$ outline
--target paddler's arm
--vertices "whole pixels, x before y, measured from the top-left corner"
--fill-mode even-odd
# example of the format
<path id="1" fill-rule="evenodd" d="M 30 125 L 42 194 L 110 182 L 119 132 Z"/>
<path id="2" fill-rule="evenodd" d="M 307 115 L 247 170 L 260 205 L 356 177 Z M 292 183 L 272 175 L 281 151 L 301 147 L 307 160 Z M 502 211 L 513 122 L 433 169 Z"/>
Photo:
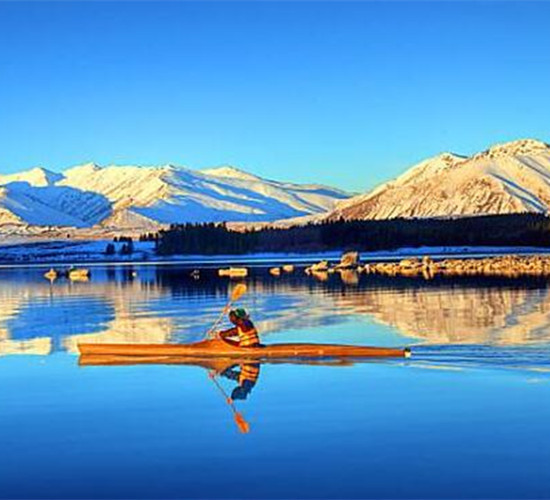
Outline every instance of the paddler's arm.
<path id="1" fill-rule="evenodd" d="M 237 365 L 234 365 L 221 372 L 221 375 L 231 380 L 239 380 L 240 372 L 234 368 Z"/>
<path id="2" fill-rule="evenodd" d="M 238 347 L 239 345 L 239 341 L 235 339 L 231 338 L 232 337 L 236 337 L 238 336 L 238 332 L 236 327 L 234 327 L 227 330 L 222 331 L 218 332 L 218 337 L 226 343 L 234 347 Z"/>
<path id="3" fill-rule="evenodd" d="M 253 384 L 248 384 L 244 385 L 240 385 L 233 390 L 231 394 L 231 398 L 234 400 L 246 400 L 251 391 L 253 387 Z"/>
<path id="4" fill-rule="evenodd" d="M 237 328 L 233 327 L 228 329 L 224 330 L 218 332 L 218 336 L 223 339 L 225 339 L 229 337 L 234 337 L 238 335 Z"/>

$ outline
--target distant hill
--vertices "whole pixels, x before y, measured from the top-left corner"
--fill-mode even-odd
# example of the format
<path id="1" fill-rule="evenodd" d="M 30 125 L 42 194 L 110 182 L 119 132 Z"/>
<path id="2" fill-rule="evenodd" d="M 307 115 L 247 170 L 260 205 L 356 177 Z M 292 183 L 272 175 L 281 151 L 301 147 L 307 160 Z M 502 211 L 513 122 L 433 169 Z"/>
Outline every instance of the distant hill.
<path id="1" fill-rule="evenodd" d="M 166 224 L 192 222 L 255 222 L 270 221 L 325 212 L 334 208 L 336 202 L 350 196 L 343 191 L 320 185 L 301 185 L 268 180 L 229 166 L 197 171 L 171 165 L 157 167 L 119 166 L 103 167 L 90 163 L 56 173 L 40 168 L 13 174 L 0 176 L 0 232 L 27 227 L 107 228 L 152 230 Z"/>
<path id="2" fill-rule="evenodd" d="M 548 214 L 550 207 L 550 146 L 537 140 L 527 139 L 496 145 L 485 151 L 468 157 L 447 153 L 428 159 L 413 167 L 394 180 L 385 183 L 370 192 L 341 201 L 327 216 L 313 217 L 314 220 L 357 219 L 420 218 L 519 213 L 528 212 Z"/>

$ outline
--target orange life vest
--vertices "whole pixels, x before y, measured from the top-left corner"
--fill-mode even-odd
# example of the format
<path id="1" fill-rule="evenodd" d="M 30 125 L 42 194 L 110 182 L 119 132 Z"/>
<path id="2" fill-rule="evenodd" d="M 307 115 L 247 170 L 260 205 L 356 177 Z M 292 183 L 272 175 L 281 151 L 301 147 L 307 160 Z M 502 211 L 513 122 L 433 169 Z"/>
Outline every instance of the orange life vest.
<path id="1" fill-rule="evenodd" d="M 242 347 L 251 347 L 260 345 L 258 333 L 251 321 L 245 320 L 244 324 L 243 326 L 239 325 L 237 327 L 237 331 L 239 339 L 239 345 Z"/>
<path id="2" fill-rule="evenodd" d="M 255 384 L 259 376 L 260 369 L 259 364 L 252 364 L 242 364 L 240 367 L 239 381 L 239 385 L 242 385 L 244 381 L 249 381 Z"/>

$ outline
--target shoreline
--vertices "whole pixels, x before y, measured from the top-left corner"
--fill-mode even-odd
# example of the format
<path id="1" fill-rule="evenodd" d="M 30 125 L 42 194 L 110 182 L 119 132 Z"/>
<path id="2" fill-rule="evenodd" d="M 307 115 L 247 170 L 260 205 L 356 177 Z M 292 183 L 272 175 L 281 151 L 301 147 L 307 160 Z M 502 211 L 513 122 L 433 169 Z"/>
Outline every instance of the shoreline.
<path id="1" fill-rule="evenodd" d="M 44 242 L 38 242 L 0 246 L 0 268 L 21 267 L 41 267 L 59 265 L 117 266 L 134 265 L 197 265 L 201 264 L 212 265 L 244 264 L 255 265 L 269 265 L 279 263 L 303 264 L 305 265 L 323 260 L 337 263 L 345 250 L 338 250 L 319 252 L 269 252 L 246 254 L 228 254 L 206 255 L 195 254 L 183 255 L 159 256 L 154 253 L 154 244 L 150 242 L 135 242 L 133 255 L 105 255 L 105 246 L 112 242 L 108 240 L 102 240 L 75 242 L 53 240 Z M 422 247 L 360 252 L 360 258 L 363 263 L 374 262 L 392 262 L 407 258 L 420 258 L 427 256 L 435 260 L 445 259 L 449 257 L 477 259 L 494 256 L 520 255 L 525 256 L 550 254 L 550 248 L 544 247 L 477 247 L 449 246 L 447 247 Z"/>

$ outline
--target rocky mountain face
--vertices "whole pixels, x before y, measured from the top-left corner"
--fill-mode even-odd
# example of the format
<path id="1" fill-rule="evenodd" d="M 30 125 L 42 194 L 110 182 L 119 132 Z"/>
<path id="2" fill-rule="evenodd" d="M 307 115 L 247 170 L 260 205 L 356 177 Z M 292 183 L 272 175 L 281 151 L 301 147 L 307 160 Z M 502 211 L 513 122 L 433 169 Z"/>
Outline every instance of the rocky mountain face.
<path id="1" fill-rule="evenodd" d="M 253 222 L 270 221 L 324 212 L 334 208 L 336 202 L 350 196 L 345 192 L 320 185 L 300 185 L 264 179 L 232 167 L 223 167 L 197 171 L 170 165 L 157 167 L 119 166 L 100 167 L 94 164 L 86 164 L 58 173 L 39 168 L 11 175 L 0 175 L 0 231 L 15 227 L 128 228 L 154 229 L 164 224 L 192 222 Z"/>
<path id="2" fill-rule="evenodd" d="M 400 217 L 409 218 L 448 217 L 529 212 L 546 213 L 550 210 L 550 146 L 540 141 L 528 139 L 496 145 L 485 151 L 468 157 L 445 153 L 417 164 L 394 180 L 383 184 L 371 191 L 338 203 L 336 209 L 329 213 L 328 219 L 383 219 Z"/>

